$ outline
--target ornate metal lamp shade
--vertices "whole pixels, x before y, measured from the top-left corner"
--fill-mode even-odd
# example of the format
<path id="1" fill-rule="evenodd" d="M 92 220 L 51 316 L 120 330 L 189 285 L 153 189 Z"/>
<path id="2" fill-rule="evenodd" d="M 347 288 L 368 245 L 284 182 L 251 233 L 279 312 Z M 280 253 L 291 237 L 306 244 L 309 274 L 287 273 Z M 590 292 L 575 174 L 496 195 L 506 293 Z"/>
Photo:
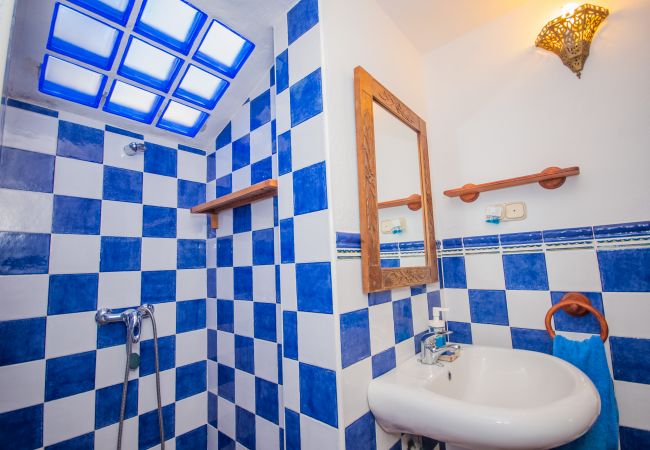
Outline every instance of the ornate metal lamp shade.
<path id="1" fill-rule="evenodd" d="M 552 52 L 558 55 L 564 64 L 568 67 L 580 78 L 586 60 L 589 55 L 590 45 L 594 35 L 599 26 L 609 14 L 608 9 L 590 4 L 583 4 L 572 12 L 556 18 L 546 24 L 536 39 L 536 46 Z"/>

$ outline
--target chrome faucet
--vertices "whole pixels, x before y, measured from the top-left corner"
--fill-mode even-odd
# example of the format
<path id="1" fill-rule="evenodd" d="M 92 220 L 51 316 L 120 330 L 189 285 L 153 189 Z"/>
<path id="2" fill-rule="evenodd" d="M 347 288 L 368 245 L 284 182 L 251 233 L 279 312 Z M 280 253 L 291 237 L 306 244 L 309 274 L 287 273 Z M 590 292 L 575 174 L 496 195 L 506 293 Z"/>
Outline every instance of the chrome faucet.
<path id="1" fill-rule="evenodd" d="M 428 331 L 420 338 L 420 344 L 421 352 L 419 362 L 423 364 L 432 365 L 437 364 L 440 356 L 446 351 L 450 349 L 454 349 L 456 350 L 460 349 L 460 345 L 446 343 L 441 346 L 437 346 L 436 341 L 438 337 L 450 335 L 453 332 L 447 331 L 442 332 L 434 331 Z"/>

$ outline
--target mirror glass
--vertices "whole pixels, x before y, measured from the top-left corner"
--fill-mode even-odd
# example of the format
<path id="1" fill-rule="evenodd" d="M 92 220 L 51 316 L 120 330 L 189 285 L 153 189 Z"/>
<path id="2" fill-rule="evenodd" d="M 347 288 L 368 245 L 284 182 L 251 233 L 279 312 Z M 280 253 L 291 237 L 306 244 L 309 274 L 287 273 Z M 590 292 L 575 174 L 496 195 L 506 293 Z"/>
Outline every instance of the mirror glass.
<path id="1" fill-rule="evenodd" d="M 413 267 L 426 266 L 424 221 L 422 203 L 422 191 L 419 159 L 418 133 L 383 107 L 378 102 L 373 102 L 377 192 L 379 223 L 380 257 L 381 268 Z"/>

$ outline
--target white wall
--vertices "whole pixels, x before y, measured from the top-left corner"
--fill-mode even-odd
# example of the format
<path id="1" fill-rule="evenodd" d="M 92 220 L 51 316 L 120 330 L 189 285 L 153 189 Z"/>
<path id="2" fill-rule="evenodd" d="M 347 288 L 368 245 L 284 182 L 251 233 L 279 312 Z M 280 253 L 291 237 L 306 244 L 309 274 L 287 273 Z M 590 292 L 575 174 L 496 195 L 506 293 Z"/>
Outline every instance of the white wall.
<path id="1" fill-rule="evenodd" d="M 4 84 L 6 64 L 8 59 L 8 52 L 11 28 L 12 28 L 14 7 L 14 0 L 0 0 L 0 97 L 4 96 Z M 0 142 L 2 139 L 5 107 L 0 105 Z"/>
<path id="2" fill-rule="evenodd" d="M 610 14 L 597 33 L 580 80 L 553 54 L 534 47 L 534 40 L 544 24 L 557 15 L 564 0 L 531 0 L 523 6 L 426 55 L 427 117 L 438 238 L 647 220 L 650 216 L 650 202 L 646 199 L 650 188 L 650 72 L 650 2 L 646 0 L 608 0 L 604 5 L 610 9 Z M 538 172 L 548 166 L 569 166 L 580 165 L 581 175 L 568 179 L 563 187 L 552 191 L 533 185 L 482 194 L 476 202 L 469 204 L 442 196 L 444 190 L 461 186 L 466 183 L 480 183 Z M 528 205 L 528 220 L 497 225 L 484 224 L 483 215 L 486 205 L 523 199 Z"/>

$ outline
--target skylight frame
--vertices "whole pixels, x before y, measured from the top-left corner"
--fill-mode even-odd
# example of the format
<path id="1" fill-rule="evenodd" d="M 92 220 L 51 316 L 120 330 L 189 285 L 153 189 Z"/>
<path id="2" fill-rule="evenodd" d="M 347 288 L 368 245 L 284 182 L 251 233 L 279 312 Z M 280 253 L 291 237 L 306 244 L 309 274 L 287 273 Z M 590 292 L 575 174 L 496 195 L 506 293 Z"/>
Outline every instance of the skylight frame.
<path id="1" fill-rule="evenodd" d="M 101 102 L 103 94 L 108 78 L 105 74 L 100 73 L 50 54 L 45 54 L 43 60 L 40 70 L 38 81 L 38 88 L 40 92 L 59 98 L 95 108 L 97 108 Z M 82 69 L 100 76 L 101 78 L 97 94 L 93 97 L 89 95 L 62 85 L 53 82 L 45 78 L 48 65 L 50 58 L 56 59 L 63 62 Z"/>
<path id="2" fill-rule="evenodd" d="M 128 79 L 155 89 L 167 94 L 177 78 L 179 72 L 184 63 L 184 60 L 169 52 L 159 47 L 152 45 L 146 41 L 134 35 L 130 35 L 128 41 L 122 54 L 122 58 L 115 73 Z M 175 61 L 168 80 L 159 80 L 139 71 L 130 68 L 125 65 L 125 61 L 129 50 L 134 39 L 136 39 L 148 45 L 173 57 Z"/>
<path id="3" fill-rule="evenodd" d="M 87 10 L 97 14 L 107 19 L 124 26 L 126 25 L 131 15 L 135 0 L 129 0 L 125 11 L 121 12 L 95 0 L 67 0 Z"/>
<path id="4" fill-rule="evenodd" d="M 62 3 L 56 1 L 53 12 L 46 47 L 52 51 L 105 70 L 110 70 L 116 57 L 123 35 L 123 31 L 109 24 Z M 113 48 L 109 56 L 106 58 L 84 49 L 64 40 L 54 37 L 54 31 L 59 12 L 61 7 L 69 9 L 75 12 L 114 30 L 117 32 Z"/>
<path id="5" fill-rule="evenodd" d="M 255 44 L 247 38 L 238 32 L 217 19 L 212 19 L 212 21 L 203 35 L 200 42 L 195 51 L 192 59 L 232 79 L 234 79 L 237 75 L 254 50 L 255 48 Z M 227 66 L 206 54 L 199 52 L 212 28 L 215 23 L 217 23 L 231 32 L 243 39 L 245 43 L 236 60 L 232 66 Z"/>
<path id="6" fill-rule="evenodd" d="M 198 35 L 208 18 L 206 13 L 185 0 L 177 0 L 187 5 L 195 10 L 197 14 L 193 23 L 190 28 L 190 32 L 186 41 L 182 42 L 176 40 L 162 33 L 156 29 L 142 22 L 141 19 L 149 0 L 143 0 L 142 4 L 133 28 L 133 31 L 152 40 L 184 55 L 188 55 Z"/>
<path id="7" fill-rule="evenodd" d="M 147 90 L 124 81 L 118 79 L 114 79 L 105 101 L 103 111 L 104 111 L 146 124 L 152 124 L 165 98 L 161 95 Z M 157 97 L 149 113 L 145 114 L 139 111 L 110 102 L 117 83 L 122 83 L 137 89 L 139 89 L 154 95 Z"/>
<path id="8" fill-rule="evenodd" d="M 173 93 L 173 97 L 184 100 L 197 106 L 210 110 L 214 109 L 229 87 L 231 83 L 227 80 L 217 76 L 194 64 L 189 64 L 181 77 L 177 86 Z M 204 98 L 182 88 L 183 82 L 188 74 L 188 73 L 192 67 L 220 80 L 223 82 L 220 89 L 215 94 L 212 98 L 208 99 Z"/>
<path id="9" fill-rule="evenodd" d="M 170 99 L 165 106 L 157 122 L 156 127 L 192 138 L 196 136 L 207 120 L 209 116 L 207 112 L 194 108 L 172 99 Z M 164 119 L 165 114 L 172 103 L 176 103 L 188 108 L 194 109 L 200 113 L 199 118 L 192 127 L 187 127 L 183 125 Z"/>

